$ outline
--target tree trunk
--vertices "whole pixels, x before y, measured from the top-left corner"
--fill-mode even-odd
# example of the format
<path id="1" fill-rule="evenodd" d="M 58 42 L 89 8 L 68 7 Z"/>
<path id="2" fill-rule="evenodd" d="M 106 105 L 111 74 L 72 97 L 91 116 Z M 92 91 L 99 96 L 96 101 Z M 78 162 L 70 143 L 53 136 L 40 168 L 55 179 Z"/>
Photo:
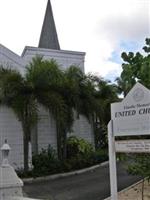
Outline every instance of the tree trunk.
<path id="1" fill-rule="evenodd" d="M 98 122 L 97 115 L 94 120 L 94 116 L 93 119 L 93 127 L 94 135 L 94 139 L 95 149 L 99 148 L 98 147 L 98 137 L 100 133 L 99 132 L 98 126 Z"/>
<path id="2" fill-rule="evenodd" d="M 32 151 L 33 155 L 37 155 L 38 153 L 38 135 L 37 128 L 37 124 L 32 128 L 31 133 L 31 137 Z"/>
<path id="3" fill-rule="evenodd" d="M 29 143 L 28 138 L 24 132 L 24 172 L 27 172 L 29 169 L 28 163 L 29 149 Z"/>
<path id="4" fill-rule="evenodd" d="M 63 143 L 62 148 L 63 146 L 62 152 L 62 156 L 63 160 L 67 158 L 67 134 L 65 130 L 63 132 Z"/>
<path id="5" fill-rule="evenodd" d="M 67 155 L 67 141 L 66 143 L 67 137 L 65 129 L 64 131 L 60 126 L 59 128 L 59 123 L 58 123 L 56 128 L 57 130 L 57 148 L 58 156 L 59 160 L 63 160 L 66 159 Z"/>
<path id="6" fill-rule="evenodd" d="M 94 115 L 93 113 L 90 117 L 90 121 L 89 121 L 91 126 L 93 139 L 94 144 L 94 148 L 96 148 L 95 137 L 95 128 L 94 119 Z"/>
<path id="7" fill-rule="evenodd" d="M 61 149 L 62 147 L 61 138 L 61 134 L 60 130 L 59 123 L 56 122 L 56 126 L 57 136 L 57 151 L 58 159 L 61 160 L 62 160 L 62 153 Z"/>
<path id="8" fill-rule="evenodd" d="M 29 155 L 29 148 L 30 134 L 30 127 L 28 127 L 26 119 L 23 123 L 22 121 L 23 132 L 23 136 L 24 148 L 24 172 L 27 172 L 29 169 L 29 159 L 28 161 Z"/>

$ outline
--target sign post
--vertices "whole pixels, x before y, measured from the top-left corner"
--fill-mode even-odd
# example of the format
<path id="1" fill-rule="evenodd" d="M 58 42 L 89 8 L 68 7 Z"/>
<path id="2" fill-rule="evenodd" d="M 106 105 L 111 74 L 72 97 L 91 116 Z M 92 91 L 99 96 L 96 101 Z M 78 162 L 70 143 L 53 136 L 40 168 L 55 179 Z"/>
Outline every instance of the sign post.
<path id="1" fill-rule="evenodd" d="M 143 152 L 150 153 L 150 140 L 126 140 L 116 141 L 115 143 L 115 137 L 117 136 L 121 137 L 122 136 L 135 136 L 150 135 L 150 90 L 149 90 L 139 83 L 137 83 L 123 100 L 122 102 L 119 102 L 111 104 L 111 119 L 108 125 L 108 134 L 109 154 L 109 158 L 110 178 L 111 200 L 116 200 L 118 199 L 117 190 L 117 181 L 116 158 L 116 152 L 121 152 L 126 153 L 124 152 L 133 153 L 141 153 Z"/>
<path id="2" fill-rule="evenodd" d="M 115 140 L 113 134 L 113 124 L 112 120 L 111 120 L 108 125 L 108 135 L 109 151 L 109 163 L 110 177 L 111 193 L 111 198 L 112 200 L 116 200 L 118 199 L 117 196 L 117 181 L 116 166 L 116 159 L 115 144 Z"/>

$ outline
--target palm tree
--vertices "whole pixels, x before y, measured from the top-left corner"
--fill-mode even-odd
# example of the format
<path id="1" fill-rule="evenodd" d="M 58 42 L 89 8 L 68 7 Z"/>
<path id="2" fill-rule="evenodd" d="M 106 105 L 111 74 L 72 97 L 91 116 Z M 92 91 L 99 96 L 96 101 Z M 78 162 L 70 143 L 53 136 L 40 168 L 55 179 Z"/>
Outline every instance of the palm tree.
<path id="1" fill-rule="evenodd" d="M 97 83 L 96 98 L 99 104 L 99 109 L 97 113 L 96 112 L 95 127 L 95 139 L 96 147 L 99 148 L 99 147 L 106 148 L 107 146 L 107 125 L 111 118 L 110 115 L 110 107 L 111 103 L 119 101 L 118 94 L 118 89 L 116 85 L 109 82 L 109 81 L 102 79 L 104 78 L 99 78 Z"/>
<path id="2" fill-rule="evenodd" d="M 53 60 L 43 60 L 42 57 L 35 57 L 32 61 L 28 67 L 26 76 L 28 82 L 33 87 L 34 95 L 38 102 L 46 108 L 53 116 L 56 122 L 57 137 L 57 141 L 58 157 L 63 160 L 66 156 L 66 143 L 67 133 L 71 131 L 73 123 L 75 118 L 77 118 L 81 115 L 85 116 L 93 127 L 97 119 L 103 123 L 107 121 L 110 116 L 109 107 L 111 102 L 116 98 L 115 87 L 107 83 L 108 82 L 90 74 L 86 75 L 76 66 L 72 66 L 64 71 L 60 70 L 58 64 Z"/>
<path id="3" fill-rule="evenodd" d="M 118 94 L 118 90 L 117 85 L 113 84 L 108 81 L 105 80 L 101 78 L 102 79 L 99 79 L 97 94 L 97 98 L 98 98 L 101 105 L 101 110 L 100 114 L 101 114 L 99 117 L 101 122 L 106 125 L 107 125 L 110 120 L 110 105 L 111 103 L 119 101 Z"/>
<path id="4" fill-rule="evenodd" d="M 38 57 L 33 59 L 27 69 L 27 74 L 26 74 L 28 82 L 32 85 L 33 89 L 35 92 L 35 96 L 38 102 L 49 110 L 52 114 L 56 122 L 57 138 L 58 158 L 62 159 L 66 158 L 66 145 L 67 133 L 72 131 L 72 126 L 75 118 L 79 116 L 80 114 L 85 116 L 91 124 L 93 123 L 92 118 L 96 109 L 97 109 L 96 103 L 94 95 L 94 86 L 91 80 L 91 76 L 86 76 L 78 67 L 72 66 L 65 71 L 60 70 L 58 64 L 53 60 L 44 60 L 40 57 Z"/>
<path id="5" fill-rule="evenodd" d="M 24 172 L 28 171 L 28 147 L 30 139 L 31 132 L 31 128 L 33 127 L 37 120 L 37 106 L 36 101 L 33 95 L 33 92 L 31 87 L 26 80 L 18 71 L 10 69 L 4 69 L 1 65 L 0 70 L 0 101 L 1 105 L 6 105 L 12 109 L 15 113 L 17 117 L 21 122 L 22 127 L 23 131 L 24 151 Z"/>
<path id="6" fill-rule="evenodd" d="M 57 63 L 52 59 L 53 60 L 43 60 L 42 57 L 35 57 L 27 68 L 27 75 L 26 73 L 27 80 L 32 86 L 34 91 L 34 95 L 40 105 L 42 105 L 46 108 L 48 109 L 49 113 L 51 113 L 54 118 L 56 122 L 57 138 L 57 142 L 58 158 L 63 159 L 65 153 L 63 151 L 66 139 L 66 134 L 71 128 L 73 121 L 73 115 L 70 109 L 70 107 L 65 101 L 63 93 L 64 75 L 63 71 L 59 69 L 59 67 Z"/>
<path id="7" fill-rule="evenodd" d="M 81 115 L 85 116 L 89 121 L 93 127 L 97 119 L 103 123 L 108 121 L 109 111 L 108 106 L 113 99 L 116 99 L 115 87 L 111 85 L 99 78 L 90 74 L 86 75 L 77 67 L 72 66 L 65 71 L 60 70 L 58 64 L 53 60 L 43 60 L 42 57 L 35 57 L 28 67 L 24 77 L 17 71 L 9 69 L 0 68 L 0 103 L 8 106 L 12 108 L 21 122 L 23 130 L 24 146 L 24 168 L 26 172 L 28 169 L 28 146 L 31 134 L 31 130 L 37 121 L 37 113 L 39 104 L 44 106 L 53 116 L 56 122 L 58 158 L 63 159 L 66 157 L 66 145 L 67 133 L 72 131 L 72 126 L 75 118 L 77 118 Z"/>
<path id="8" fill-rule="evenodd" d="M 90 74 L 86 75 L 77 67 L 76 66 L 72 66 L 66 70 L 65 74 L 67 82 L 66 86 L 65 84 L 66 97 L 68 93 L 69 94 L 68 103 L 71 107 L 75 114 L 74 113 L 75 118 L 78 118 L 80 114 L 81 115 L 85 117 L 91 125 L 94 133 L 94 125 L 96 113 L 100 112 L 99 111 L 99 103 L 95 96 L 96 94 L 96 83 L 98 78 L 97 77 Z M 76 113 L 76 117 L 75 115 Z"/>
<path id="9" fill-rule="evenodd" d="M 90 120 L 91 114 L 94 110 L 94 106 L 92 105 L 95 105 L 94 93 L 95 89 L 93 83 L 90 79 L 91 78 L 90 75 L 85 75 L 81 70 L 81 69 L 75 66 L 72 66 L 66 70 L 65 73 L 66 80 L 65 89 L 66 101 L 69 101 L 66 103 L 71 105 L 70 106 L 77 112 L 77 118 L 79 114 L 81 114 L 85 116 L 86 118 Z M 68 97 L 69 95 L 69 99 Z"/>

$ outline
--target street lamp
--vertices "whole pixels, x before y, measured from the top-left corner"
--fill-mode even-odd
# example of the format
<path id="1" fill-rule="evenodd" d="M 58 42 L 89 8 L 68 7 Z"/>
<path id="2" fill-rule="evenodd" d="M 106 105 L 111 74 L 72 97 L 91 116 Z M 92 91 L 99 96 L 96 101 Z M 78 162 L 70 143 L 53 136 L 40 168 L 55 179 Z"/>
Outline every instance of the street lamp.
<path id="1" fill-rule="evenodd" d="M 9 163 L 8 159 L 9 153 L 11 149 L 9 145 L 7 144 L 7 140 L 5 140 L 5 142 L 1 148 L 2 154 L 2 167 L 6 167 L 10 166 Z"/>

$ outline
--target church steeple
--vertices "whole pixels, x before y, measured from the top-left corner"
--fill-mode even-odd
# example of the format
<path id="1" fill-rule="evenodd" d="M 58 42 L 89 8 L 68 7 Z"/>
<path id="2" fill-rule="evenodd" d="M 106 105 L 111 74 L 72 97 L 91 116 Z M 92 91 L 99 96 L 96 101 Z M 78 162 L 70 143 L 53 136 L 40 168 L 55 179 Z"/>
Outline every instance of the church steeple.
<path id="1" fill-rule="evenodd" d="M 54 18 L 53 17 L 53 13 L 51 5 L 50 0 L 48 0 L 45 16 L 42 29 L 39 43 L 39 48 L 43 48 L 52 49 L 60 50 L 60 46 L 59 43 L 56 29 L 55 24 Z"/>

